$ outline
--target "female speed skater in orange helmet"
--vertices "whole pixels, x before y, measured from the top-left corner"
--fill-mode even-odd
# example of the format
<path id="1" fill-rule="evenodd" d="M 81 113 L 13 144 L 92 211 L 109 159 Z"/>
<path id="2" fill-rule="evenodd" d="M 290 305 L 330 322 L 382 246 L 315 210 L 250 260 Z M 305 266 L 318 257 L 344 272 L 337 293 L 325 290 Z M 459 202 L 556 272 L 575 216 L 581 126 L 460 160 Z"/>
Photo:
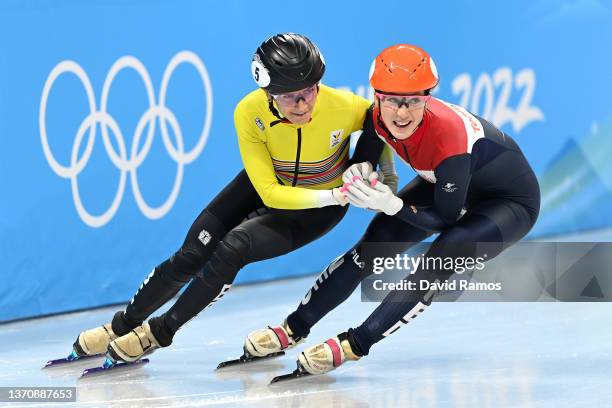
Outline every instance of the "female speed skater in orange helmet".
<path id="1" fill-rule="evenodd" d="M 403 43 L 384 49 L 376 58 L 370 72 L 370 83 L 375 92 L 372 121 L 379 143 L 384 143 L 419 174 L 396 194 L 366 165 L 356 163 L 345 172 L 343 190 L 352 204 L 380 212 L 373 220 L 358 243 L 328 266 L 294 312 L 287 317 L 282 325 L 255 331 L 247 336 L 245 347 L 251 354 L 264 355 L 294 346 L 308 335 L 312 326 L 349 296 L 363 279 L 374 272 L 361 261 L 364 245 L 375 243 L 394 243 L 394 254 L 399 254 L 433 234 L 439 233 L 424 257 L 480 257 L 483 248 L 475 243 L 486 242 L 487 259 L 491 259 L 526 235 L 535 223 L 539 213 L 540 193 L 537 179 L 527 160 L 513 139 L 484 119 L 462 108 L 434 97 L 429 92 L 440 82 L 433 59 L 421 48 Z M 297 371 L 279 379 L 330 372 L 347 360 L 356 360 L 368 354 L 372 346 L 423 312 L 431 303 L 437 291 L 418 287 L 414 290 L 393 290 L 362 324 L 306 349 L 299 354 Z M 412 276 L 430 282 L 445 282 L 454 272 L 419 267 Z"/>

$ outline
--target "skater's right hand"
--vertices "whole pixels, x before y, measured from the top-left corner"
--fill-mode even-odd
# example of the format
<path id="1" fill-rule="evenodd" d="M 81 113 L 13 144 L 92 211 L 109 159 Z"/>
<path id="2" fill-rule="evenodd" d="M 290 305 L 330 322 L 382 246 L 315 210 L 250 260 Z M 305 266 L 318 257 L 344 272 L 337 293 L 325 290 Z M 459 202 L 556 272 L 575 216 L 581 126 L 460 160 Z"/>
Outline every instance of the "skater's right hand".
<path id="1" fill-rule="evenodd" d="M 348 204 L 349 202 L 348 198 L 341 192 L 341 188 L 336 188 L 332 189 L 332 195 L 339 205 L 344 206 Z"/>

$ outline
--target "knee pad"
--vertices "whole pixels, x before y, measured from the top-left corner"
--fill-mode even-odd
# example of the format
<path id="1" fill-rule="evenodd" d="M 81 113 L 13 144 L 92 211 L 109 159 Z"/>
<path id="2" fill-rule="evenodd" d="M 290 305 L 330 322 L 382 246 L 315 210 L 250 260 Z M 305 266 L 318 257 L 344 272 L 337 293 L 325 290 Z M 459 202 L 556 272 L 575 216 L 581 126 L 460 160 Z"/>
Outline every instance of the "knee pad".
<path id="1" fill-rule="evenodd" d="M 246 264 L 250 258 L 251 244 L 251 238 L 248 232 L 239 227 L 230 231 L 219 244 L 214 254 L 215 259 L 216 258 L 222 257 L 225 262 L 235 267 L 240 268 Z"/>
<path id="2" fill-rule="evenodd" d="M 200 278 L 210 286 L 220 286 L 232 282 L 238 272 L 249 260 L 251 247 L 250 242 L 250 236 L 246 231 L 239 228 L 236 228 L 226 234 L 223 240 L 218 245 L 210 260 L 205 266 L 201 273 L 198 274 L 198 278 Z"/>
<path id="3" fill-rule="evenodd" d="M 378 213 L 370 223 L 367 228 L 365 233 L 361 240 L 361 241 L 366 242 L 393 242 L 396 238 L 394 232 L 395 228 L 388 228 L 388 224 L 391 218 L 383 213 Z"/>
<path id="4" fill-rule="evenodd" d="M 365 263 L 361 256 L 361 245 L 359 244 L 354 247 L 350 251 L 346 253 L 342 259 L 346 262 L 350 262 L 355 263 L 357 275 L 360 282 L 372 274 L 371 270 L 365 269 Z"/>
<path id="5" fill-rule="evenodd" d="M 165 261 L 157 267 L 159 274 L 161 280 L 170 285 L 183 285 L 191 280 L 191 279 L 201 268 L 192 263 L 186 263 L 181 256 L 177 257 L 181 249 L 169 259 Z"/>
<path id="6" fill-rule="evenodd" d="M 441 294 L 448 294 L 447 290 L 443 288 L 441 290 L 440 285 L 449 280 L 454 275 L 454 271 L 442 270 L 421 270 L 419 274 L 415 274 L 417 287 L 421 287 L 421 290 L 415 291 L 406 291 L 410 297 L 408 300 L 412 302 L 419 302 L 429 307 L 434 298 Z M 422 288 L 421 281 L 427 281 L 432 285 L 428 288 Z"/>

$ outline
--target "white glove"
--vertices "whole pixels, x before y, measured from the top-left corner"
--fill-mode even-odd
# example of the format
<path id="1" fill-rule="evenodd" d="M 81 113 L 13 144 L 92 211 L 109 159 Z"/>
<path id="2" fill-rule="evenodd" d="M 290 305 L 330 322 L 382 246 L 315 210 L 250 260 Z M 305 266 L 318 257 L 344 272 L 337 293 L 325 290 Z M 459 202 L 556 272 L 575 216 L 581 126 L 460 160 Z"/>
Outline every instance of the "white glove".
<path id="1" fill-rule="evenodd" d="M 371 183 L 372 187 L 368 186 L 361 180 L 356 179 L 349 185 L 345 185 L 347 192 L 347 196 L 350 203 L 357 206 L 363 206 L 375 210 L 379 210 L 390 216 L 394 215 L 401 210 L 404 204 L 402 200 L 393 194 L 390 187 L 373 178 Z"/>
<path id="2" fill-rule="evenodd" d="M 375 171 L 369 175 L 367 179 L 370 184 L 370 188 L 371 187 L 377 183 L 384 183 L 385 179 L 385 174 L 381 172 Z"/>
<path id="3" fill-rule="evenodd" d="M 368 162 L 363 162 L 361 163 L 357 163 L 352 165 L 344 172 L 342 177 L 343 183 L 352 183 L 356 176 L 363 180 L 367 180 L 373 170 L 372 165 Z"/>
<path id="4" fill-rule="evenodd" d="M 341 190 L 341 191 L 345 196 L 350 204 L 356 207 L 361 208 L 367 209 L 368 205 L 366 201 L 362 200 L 357 196 L 350 191 L 349 188 L 352 184 L 345 184 Z"/>
<path id="5" fill-rule="evenodd" d="M 348 197 L 342 192 L 341 188 L 333 188 L 332 191 L 332 195 L 333 197 L 340 206 L 344 206 L 348 204 L 349 202 Z"/>
<path id="6" fill-rule="evenodd" d="M 373 171 L 368 178 L 369 184 L 370 182 L 370 187 L 375 184 L 378 183 L 383 183 L 388 180 L 386 180 L 386 178 L 385 173 L 381 171 Z M 392 191 L 394 194 L 398 191 L 396 187 L 394 188 L 392 184 L 387 182 L 387 186 L 389 186 Z M 382 211 L 380 210 L 372 210 L 378 213 Z"/>
<path id="7" fill-rule="evenodd" d="M 367 202 L 364 201 L 359 197 L 350 191 L 348 188 L 353 182 L 358 180 L 363 181 L 359 175 L 352 177 L 350 182 L 345 182 L 343 186 L 340 190 L 341 193 L 345 195 L 345 196 L 351 204 L 359 208 L 369 208 Z M 374 171 L 369 174 L 367 179 L 370 184 L 370 186 L 377 183 L 382 183 L 385 177 L 383 173 Z M 380 209 L 375 211 L 380 212 Z"/>

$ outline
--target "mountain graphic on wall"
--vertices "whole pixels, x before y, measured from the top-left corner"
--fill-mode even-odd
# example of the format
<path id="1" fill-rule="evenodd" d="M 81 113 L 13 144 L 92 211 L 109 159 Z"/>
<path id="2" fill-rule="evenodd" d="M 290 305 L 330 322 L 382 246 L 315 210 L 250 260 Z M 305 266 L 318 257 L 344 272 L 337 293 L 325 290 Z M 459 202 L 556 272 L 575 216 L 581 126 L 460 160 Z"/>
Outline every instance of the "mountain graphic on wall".
<path id="1" fill-rule="evenodd" d="M 604 126 L 598 126 L 590 133 L 579 140 L 569 139 L 562 148 L 552 159 L 539 178 L 542 200 L 540 216 L 531 234 L 535 236 L 555 235 L 604 228 L 612 225 L 612 122 L 608 121 Z"/>

